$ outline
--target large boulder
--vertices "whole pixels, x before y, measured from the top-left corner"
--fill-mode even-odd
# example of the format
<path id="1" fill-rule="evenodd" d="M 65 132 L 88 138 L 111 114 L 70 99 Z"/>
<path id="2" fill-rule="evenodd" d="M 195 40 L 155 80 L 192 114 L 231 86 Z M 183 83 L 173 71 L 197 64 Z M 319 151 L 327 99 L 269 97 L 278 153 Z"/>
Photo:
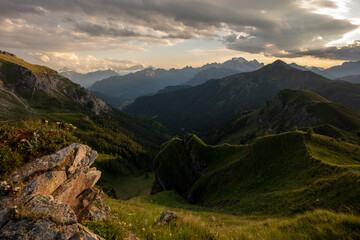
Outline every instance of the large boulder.
<path id="1" fill-rule="evenodd" d="M 93 168 L 89 168 L 97 157 L 97 153 L 87 146 L 75 143 L 53 154 L 39 158 L 32 162 L 26 164 L 14 172 L 9 180 L 1 183 L 0 207 L 3 209 L 0 212 L 0 239 L 16 238 L 25 239 L 96 239 L 101 239 L 78 223 L 78 221 L 89 219 L 102 220 L 110 213 L 104 205 L 94 207 L 94 203 L 99 202 L 99 191 L 94 186 L 101 176 L 101 172 Z"/>

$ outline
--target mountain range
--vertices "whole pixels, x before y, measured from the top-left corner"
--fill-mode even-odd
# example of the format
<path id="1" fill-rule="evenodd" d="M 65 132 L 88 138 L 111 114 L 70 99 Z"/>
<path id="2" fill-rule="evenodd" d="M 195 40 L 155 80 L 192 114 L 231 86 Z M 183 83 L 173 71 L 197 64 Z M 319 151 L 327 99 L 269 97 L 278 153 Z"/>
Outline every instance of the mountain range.
<path id="1" fill-rule="evenodd" d="M 336 80 L 340 80 L 353 83 L 360 84 L 360 75 L 348 75 L 350 76 L 341 77 L 336 79 Z"/>
<path id="2" fill-rule="evenodd" d="M 207 64 L 199 68 L 187 67 L 180 69 L 171 69 L 169 70 L 148 68 L 144 70 L 122 76 L 115 76 L 96 82 L 87 89 L 93 92 L 99 97 L 105 100 L 104 96 L 112 97 L 119 100 L 115 103 L 112 103 L 113 107 L 119 105 L 125 101 L 130 101 L 140 96 L 151 94 L 153 94 L 165 87 L 179 85 L 195 85 L 209 80 L 208 77 L 213 78 L 226 76 L 229 73 L 236 73 L 256 70 L 262 67 L 263 65 L 255 60 L 251 61 L 248 61 L 242 58 L 234 58 L 223 63 L 215 63 Z"/>
<path id="3" fill-rule="evenodd" d="M 324 70 L 320 72 L 320 74 L 328 78 L 333 79 L 339 78 L 347 76 L 356 75 L 360 75 L 360 59 L 359 61 L 351 62 L 345 62 L 341 65 L 334 66 Z"/>
<path id="4" fill-rule="evenodd" d="M 236 74 L 220 79 L 210 80 L 203 84 L 189 88 L 176 91 L 140 97 L 133 103 L 127 106 L 124 111 L 131 113 L 142 114 L 153 117 L 172 129 L 178 132 L 193 132 L 203 134 L 212 130 L 219 125 L 227 121 L 237 114 L 243 112 L 254 110 L 258 108 L 269 99 L 273 97 L 282 89 L 300 89 L 312 91 L 336 103 L 342 104 L 356 112 L 360 112 L 360 85 L 339 81 L 329 80 L 310 71 L 303 71 L 291 67 L 282 61 L 278 60 L 254 72 Z"/>
<path id="5" fill-rule="evenodd" d="M 100 70 L 92 72 L 84 73 L 80 73 L 76 71 L 70 70 L 67 68 L 63 68 L 59 70 L 59 74 L 67 78 L 72 80 L 72 81 L 81 85 L 81 86 L 86 88 L 90 86 L 97 81 L 100 80 L 114 76 L 118 75 L 118 73 L 113 70 L 109 69 L 105 70 Z"/>
<path id="6" fill-rule="evenodd" d="M 68 224 L 78 223 L 68 216 L 73 210 L 66 210 L 65 205 L 52 197 L 32 196 L 34 188 L 45 193 L 50 188 L 59 194 L 59 182 L 71 200 L 81 207 L 87 205 L 96 215 L 81 223 L 104 239 L 326 239 L 358 239 L 360 235 L 360 85 L 340 80 L 331 80 L 300 66 L 289 65 L 279 60 L 257 69 L 234 69 L 214 63 L 206 65 L 204 69 L 187 68 L 178 70 L 148 69 L 121 77 L 124 95 L 115 94 L 120 90 L 114 88 L 112 97 L 100 91 L 94 91 L 114 104 L 126 94 L 135 99 L 138 83 L 145 83 L 143 91 L 152 88 L 153 93 L 140 97 L 120 111 L 108 105 L 86 89 L 48 67 L 31 64 L 8 52 L 0 51 L 0 156 L 1 172 L 0 193 L 3 207 L 0 211 L 1 236 L 30 236 L 34 233 L 42 237 L 50 233 L 57 238 L 69 238 L 64 229 L 71 229 L 75 238 L 80 237 L 78 228 Z M 39 157 L 39 153 L 51 153 L 74 142 L 83 142 L 98 152 L 99 156 L 87 146 L 75 143 L 51 156 Z M 250 63 L 240 58 L 226 62 L 228 66 Z M 112 216 L 101 221 L 99 208 Z M 92 192 L 80 189 L 79 185 L 91 185 Z M 108 195 L 104 202 L 95 194 L 102 195 L 102 191 Z M 170 81 L 182 83 L 172 86 L 161 85 Z M 252 61 L 251 66 L 256 67 L 259 63 Z M 58 216 L 68 221 L 58 222 Z M 156 90 L 155 83 L 164 87 Z M 26 198 L 31 204 L 20 202 Z M 18 181 L 19 174 L 25 177 Z M 92 187 L 99 178 L 96 188 Z"/>

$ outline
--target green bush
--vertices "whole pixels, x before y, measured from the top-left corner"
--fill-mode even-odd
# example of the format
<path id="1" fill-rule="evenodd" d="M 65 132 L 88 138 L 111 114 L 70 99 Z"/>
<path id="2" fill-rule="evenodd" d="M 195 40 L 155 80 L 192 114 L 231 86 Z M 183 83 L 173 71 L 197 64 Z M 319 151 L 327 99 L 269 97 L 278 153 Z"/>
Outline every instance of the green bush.
<path id="1" fill-rule="evenodd" d="M 313 128 L 310 127 L 307 131 L 306 134 L 310 136 L 313 136 L 314 135 L 314 131 Z"/>

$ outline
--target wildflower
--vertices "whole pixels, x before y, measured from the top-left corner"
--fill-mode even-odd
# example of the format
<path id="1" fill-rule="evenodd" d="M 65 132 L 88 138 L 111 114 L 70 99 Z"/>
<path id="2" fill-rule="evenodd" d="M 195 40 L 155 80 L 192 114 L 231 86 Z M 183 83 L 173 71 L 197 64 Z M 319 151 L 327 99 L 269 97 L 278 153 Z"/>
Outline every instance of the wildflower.
<path id="1" fill-rule="evenodd" d="M 38 134 L 35 132 L 32 134 L 35 136 Z"/>
<path id="2" fill-rule="evenodd" d="M 169 236 L 171 237 L 172 235 L 170 232 Z"/>
<path id="3" fill-rule="evenodd" d="M 143 228 L 142 227 L 142 231 L 145 231 L 147 229 Z"/>
<path id="4" fill-rule="evenodd" d="M 154 238 L 156 235 L 154 232 L 153 234 Z"/>
<path id="5" fill-rule="evenodd" d="M 48 122 L 48 120 L 45 120 L 46 125 Z"/>
<path id="6" fill-rule="evenodd" d="M 21 142 L 25 142 L 27 140 L 25 139 L 21 139 L 20 143 Z"/>

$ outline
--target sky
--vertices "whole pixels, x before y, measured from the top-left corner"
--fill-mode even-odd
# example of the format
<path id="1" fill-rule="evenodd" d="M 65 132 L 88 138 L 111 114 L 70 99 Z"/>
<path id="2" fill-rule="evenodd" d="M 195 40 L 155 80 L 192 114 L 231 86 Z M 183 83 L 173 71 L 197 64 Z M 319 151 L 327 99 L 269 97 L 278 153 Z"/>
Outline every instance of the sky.
<path id="1" fill-rule="evenodd" d="M 150 66 L 158 68 L 181 68 L 187 66 L 197 67 L 210 62 L 222 62 L 234 57 L 243 57 L 249 60 L 256 59 L 261 62 L 270 63 L 277 59 L 281 59 L 289 63 L 295 62 L 301 65 L 327 67 L 340 64 L 345 61 L 360 61 L 360 0 L 173 0 L 0 0 L 0 49 L 9 51 L 30 62 L 48 66 L 58 70 L 64 67 L 81 72 L 86 72 L 110 68 L 122 73 L 136 71 Z"/>

